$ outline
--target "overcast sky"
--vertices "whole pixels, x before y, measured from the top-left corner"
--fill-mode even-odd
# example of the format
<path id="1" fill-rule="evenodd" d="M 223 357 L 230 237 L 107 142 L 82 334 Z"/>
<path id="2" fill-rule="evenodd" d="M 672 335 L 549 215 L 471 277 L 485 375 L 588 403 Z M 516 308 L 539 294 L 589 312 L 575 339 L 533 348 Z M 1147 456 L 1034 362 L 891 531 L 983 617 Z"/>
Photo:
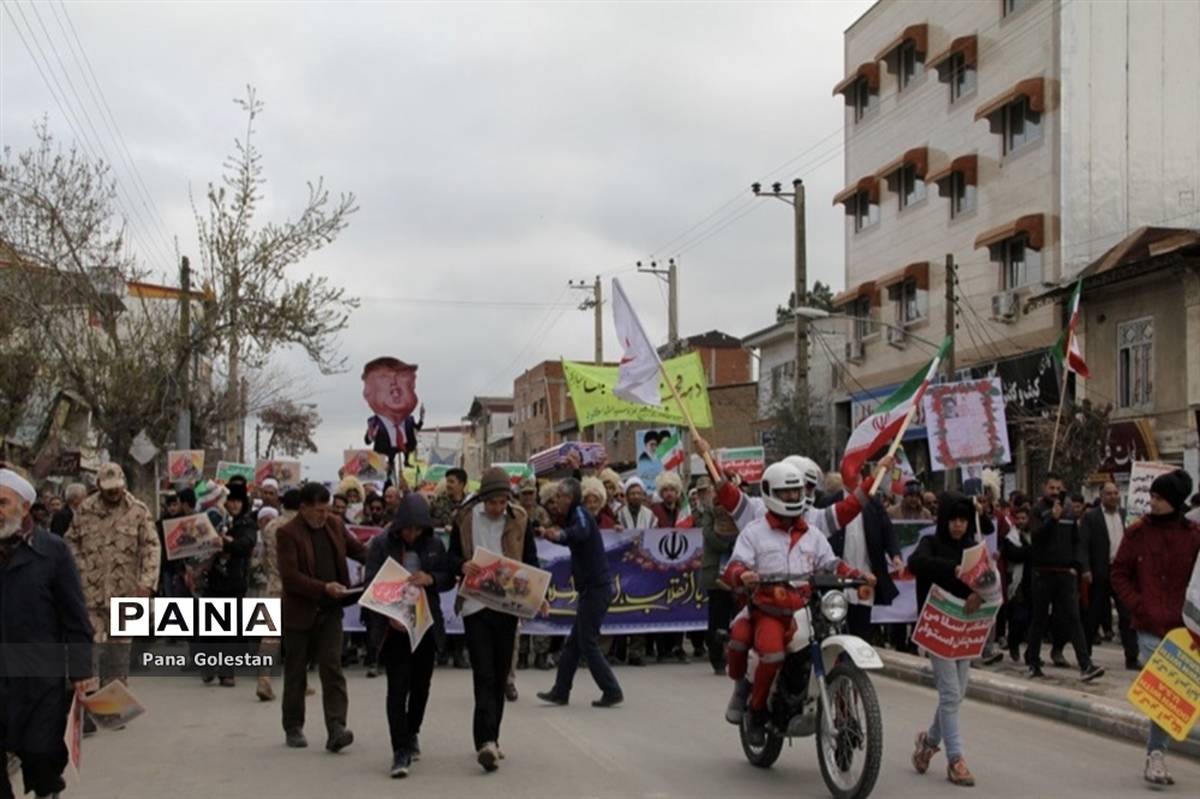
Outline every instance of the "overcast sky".
<path id="1" fill-rule="evenodd" d="M 716 328 L 739 337 L 770 324 L 793 283 L 791 209 L 773 200 L 746 201 L 751 181 L 804 179 L 808 191 L 809 277 L 843 287 L 843 215 L 830 198 L 842 185 L 842 103 L 830 90 L 843 75 L 842 33 L 870 2 L 731 4 L 70 3 L 69 16 L 167 237 L 177 237 L 183 254 L 198 255 L 188 190 L 202 194 L 245 124 L 233 100 L 252 82 L 267 105 L 257 136 L 268 178 L 263 220 L 293 215 L 306 195 L 305 181 L 323 175 L 332 191 L 354 191 L 361 209 L 338 241 L 300 267 L 337 280 L 363 301 L 340 345 L 353 366 L 387 353 L 420 364 L 418 387 L 432 423 L 458 423 L 476 394 L 510 394 L 514 376 L 545 358 L 591 359 L 592 316 L 565 304 L 582 299 L 566 282 L 582 279 L 618 274 L 652 337 L 666 341 L 666 291 L 654 278 L 632 272 L 637 259 L 680 257 L 680 328 L 684 336 Z M 75 135 L 37 68 L 68 103 L 89 139 L 86 111 L 112 161 L 119 152 L 77 66 L 68 16 L 58 4 L 5 1 L 0 20 L 0 140 L 18 149 L 30 144 L 32 123 L 46 113 L 54 133 L 68 142 Z M 280 359 L 307 386 L 325 421 L 316 440 L 322 451 L 305 459 L 313 477 L 329 478 L 340 463 L 342 449 L 360 442 L 367 414 L 357 370 L 325 378 L 292 352 Z M 142 234 L 137 249 L 157 272 L 167 268 L 159 234 Z M 615 355 L 615 338 L 606 312 L 605 355 Z M 735 198 L 725 211 L 680 239 L 680 234 Z M 126 196 L 135 196 L 135 178 L 119 169 Z M 745 205 L 749 213 L 700 242 Z M 504 307 L 449 304 L 445 301 L 527 304 Z M 150 228 L 151 211 L 129 199 Z"/>

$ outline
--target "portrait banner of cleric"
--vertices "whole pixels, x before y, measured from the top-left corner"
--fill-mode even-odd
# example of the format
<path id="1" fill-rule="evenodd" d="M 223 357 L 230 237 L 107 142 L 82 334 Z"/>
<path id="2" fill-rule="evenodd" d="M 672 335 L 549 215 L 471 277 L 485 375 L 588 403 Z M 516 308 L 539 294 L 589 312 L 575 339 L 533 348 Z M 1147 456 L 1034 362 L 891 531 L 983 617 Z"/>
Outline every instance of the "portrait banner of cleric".
<path id="1" fill-rule="evenodd" d="M 393 470 L 397 453 L 402 456 L 402 465 L 407 465 L 417 449 L 417 432 L 423 427 L 425 409 L 421 405 L 418 416 L 413 416 L 419 404 L 416 388 L 417 366 L 388 355 L 368 361 L 362 372 L 363 395 L 373 415 L 369 417 L 364 442 L 375 451 L 388 457 L 389 473 Z"/>

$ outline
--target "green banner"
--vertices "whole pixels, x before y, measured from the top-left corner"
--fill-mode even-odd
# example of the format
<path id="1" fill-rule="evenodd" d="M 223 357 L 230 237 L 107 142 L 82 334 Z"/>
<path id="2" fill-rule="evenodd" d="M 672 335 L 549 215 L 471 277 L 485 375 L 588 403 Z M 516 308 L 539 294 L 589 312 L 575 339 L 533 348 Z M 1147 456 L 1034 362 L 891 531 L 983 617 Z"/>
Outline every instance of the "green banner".
<path id="1" fill-rule="evenodd" d="M 660 405 L 652 406 L 627 402 L 614 396 L 612 390 L 618 381 L 618 368 L 564 361 L 564 371 L 580 429 L 600 423 L 614 421 L 656 422 L 686 425 L 687 420 L 678 407 L 667 384 L 659 381 Z M 694 352 L 666 361 L 664 365 L 698 428 L 711 428 L 713 424 L 707 388 L 707 380 L 699 354 Z"/>
<path id="2" fill-rule="evenodd" d="M 255 467 L 251 465 L 222 461 L 218 461 L 215 478 L 219 481 L 225 483 L 235 476 L 242 476 L 249 482 L 253 482 L 255 475 Z"/>

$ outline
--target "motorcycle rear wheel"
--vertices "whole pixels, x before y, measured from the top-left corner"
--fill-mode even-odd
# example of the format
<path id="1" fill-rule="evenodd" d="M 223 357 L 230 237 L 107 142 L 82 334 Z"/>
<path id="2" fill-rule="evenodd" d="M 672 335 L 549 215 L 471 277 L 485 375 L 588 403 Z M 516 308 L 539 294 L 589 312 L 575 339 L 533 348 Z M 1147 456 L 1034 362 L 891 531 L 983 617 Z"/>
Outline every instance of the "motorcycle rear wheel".
<path id="1" fill-rule="evenodd" d="M 832 739 L 826 734 L 822 708 L 818 710 L 816 743 L 819 765 L 823 780 L 834 799 L 865 799 L 874 788 L 881 765 L 883 741 L 882 719 L 877 695 L 868 675 L 852 663 L 842 662 L 829 672 L 826 682 L 833 718 L 834 735 Z"/>

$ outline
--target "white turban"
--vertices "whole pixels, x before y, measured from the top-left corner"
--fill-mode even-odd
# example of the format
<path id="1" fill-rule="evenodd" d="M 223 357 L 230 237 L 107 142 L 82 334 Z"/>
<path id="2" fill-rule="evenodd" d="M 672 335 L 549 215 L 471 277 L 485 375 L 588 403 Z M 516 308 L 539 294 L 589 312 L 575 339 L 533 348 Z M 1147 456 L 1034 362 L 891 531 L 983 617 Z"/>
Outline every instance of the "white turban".
<path id="1" fill-rule="evenodd" d="M 627 493 L 632 487 L 638 487 L 645 491 L 646 487 L 643 481 L 638 477 L 634 476 L 625 481 L 624 488 Z"/>
<path id="2" fill-rule="evenodd" d="M 33 485 L 16 472 L 9 469 L 0 469 L 0 487 L 7 488 L 13 491 L 25 502 L 31 505 L 37 501 L 37 493 Z"/>
<path id="3" fill-rule="evenodd" d="M 272 488 L 278 490 L 279 486 L 278 481 L 274 478 L 268 478 L 264 479 L 260 485 L 260 488 L 264 489 L 267 488 Z"/>
<path id="4" fill-rule="evenodd" d="M 258 520 L 269 519 L 276 519 L 279 515 L 278 510 L 270 506 L 265 506 L 258 511 L 257 518 Z"/>

